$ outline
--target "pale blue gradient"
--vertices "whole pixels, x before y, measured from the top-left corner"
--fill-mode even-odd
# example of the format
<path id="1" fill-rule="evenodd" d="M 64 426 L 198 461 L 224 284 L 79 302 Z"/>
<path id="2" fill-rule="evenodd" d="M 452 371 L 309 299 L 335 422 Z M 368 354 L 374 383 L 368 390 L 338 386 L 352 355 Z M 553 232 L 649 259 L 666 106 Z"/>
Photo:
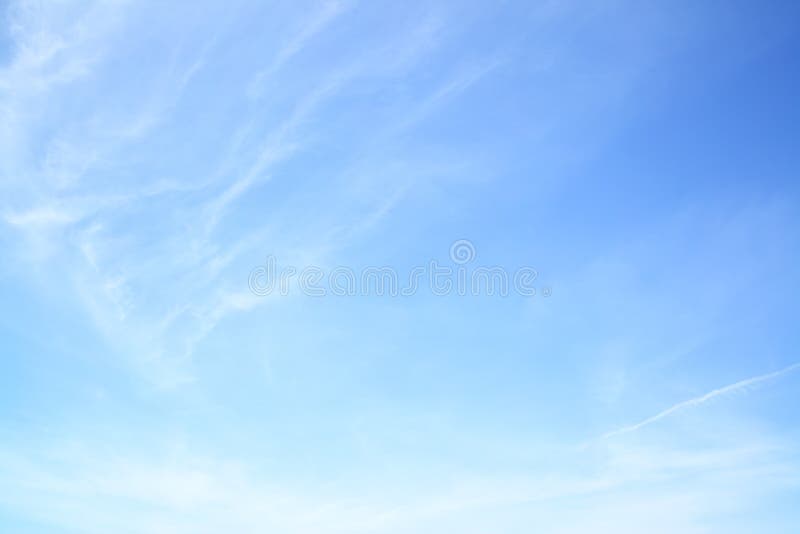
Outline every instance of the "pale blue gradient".
<path id="1" fill-rule="evenodd" d="M 800 257 L 800 4 L 787 1 L 655 1 L 341 2 L 25 2 L 2 3 L 0 60 L 0 532 L 29 533 L 526 533 L 795 533 L 800 531 L 800 415 L 799 261 Z M 257 296 L 248 290 L 248 274 L 271 255 L 287 266 L 391 266 L 401 273 L 433 260 L 450 265 L 449 246 L 468 238 L 478 251 L 475 265 L 534 266 L 551 297 L 436 296 L 424 288 L 411 297 Z"/>

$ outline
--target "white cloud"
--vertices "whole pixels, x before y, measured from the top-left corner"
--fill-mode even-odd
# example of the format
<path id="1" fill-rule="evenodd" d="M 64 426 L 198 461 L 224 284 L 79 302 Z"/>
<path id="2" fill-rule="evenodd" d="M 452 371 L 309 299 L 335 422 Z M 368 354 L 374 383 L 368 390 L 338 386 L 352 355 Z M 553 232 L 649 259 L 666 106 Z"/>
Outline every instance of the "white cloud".
<path id="1" fill-rule="evenodd" d="M 753 377 L 716 389 L 697 397 L 680 402 L 660 412 L 637 423 L 619 428 L 603 435 L 600 439 L 607 439 L 616 436 L 634 432 L 638 430 L 684 410 L 699 406 L 716 398 L 742 391 L 746 391 L 762 383 L 775 379 L 800 368 L 800 363 L 795 363 L 777 371 Z"/>

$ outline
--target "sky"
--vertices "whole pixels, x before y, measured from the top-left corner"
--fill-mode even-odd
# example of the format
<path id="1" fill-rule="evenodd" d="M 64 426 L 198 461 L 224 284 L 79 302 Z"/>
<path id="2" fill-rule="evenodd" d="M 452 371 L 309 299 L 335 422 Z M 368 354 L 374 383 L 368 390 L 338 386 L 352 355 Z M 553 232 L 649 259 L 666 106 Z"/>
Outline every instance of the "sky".
<path id="1" fill-rule="evenodd" d="M 155 2 L 10 0 L 0 3 L 0 531 L 19 533 L 487 534 L 664 533 L 800 532 L 800 347 L 798 261 L 800 257 L 800 5 L 792 1 L 623 0 Z M 401 291 L 382 290 L 365 272 L 398 277 Z M 443 271 L 451 286 L 434 286 L 430 272 Z M 507 291 L 489 291 L 498 276 L 509 281 Z"/>

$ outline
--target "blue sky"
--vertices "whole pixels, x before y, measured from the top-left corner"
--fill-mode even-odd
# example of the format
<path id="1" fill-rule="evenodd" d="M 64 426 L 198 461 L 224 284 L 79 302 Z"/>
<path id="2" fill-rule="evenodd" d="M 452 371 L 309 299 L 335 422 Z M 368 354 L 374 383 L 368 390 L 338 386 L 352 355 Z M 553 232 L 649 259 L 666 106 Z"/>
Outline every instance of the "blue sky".
<path id="1" fill-rule="evenodd" d="M 799 9 L 795 2 L 574 0 L 479 2 L 11 2 L 0 3 L 0 508 L 0 530 L 21 533 L 432 533 L 793 533 L 800 530 L 799 329 L 800 190 Z M 249 275 L 272 256 L 283 266 L 353 269 L 389 266 L 402 276 L 432 260 L 453 267 L 450 245 L 465 238 L 475 250 L 474 266 L 535 267 L 537 295 L 438 295 L 425 286 L 410 296 L 254 294 Z"/>

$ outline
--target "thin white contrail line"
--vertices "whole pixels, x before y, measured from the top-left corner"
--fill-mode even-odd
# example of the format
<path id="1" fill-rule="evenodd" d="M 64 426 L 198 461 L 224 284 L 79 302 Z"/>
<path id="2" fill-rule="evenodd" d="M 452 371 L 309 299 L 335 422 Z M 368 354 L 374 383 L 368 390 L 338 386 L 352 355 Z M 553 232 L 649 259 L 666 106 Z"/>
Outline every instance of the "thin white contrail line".
<path id="1" fill-rule="evenodd" d="M 800 362 L 799 362 L 774 372 L 753 377 L 713 390 L 701 396 L 684 401 L 674 405 L 656 414 L 637 423 L 617 429 L 602 435 L 600 439 L 606 439 L 615 436 L 629 433 L 656 422 L 673 414 L 681 410 L 702 404 L 716 397 L 726 395 L 759 383 L 767 381 L 785 374 L 800 368 Z"/>

